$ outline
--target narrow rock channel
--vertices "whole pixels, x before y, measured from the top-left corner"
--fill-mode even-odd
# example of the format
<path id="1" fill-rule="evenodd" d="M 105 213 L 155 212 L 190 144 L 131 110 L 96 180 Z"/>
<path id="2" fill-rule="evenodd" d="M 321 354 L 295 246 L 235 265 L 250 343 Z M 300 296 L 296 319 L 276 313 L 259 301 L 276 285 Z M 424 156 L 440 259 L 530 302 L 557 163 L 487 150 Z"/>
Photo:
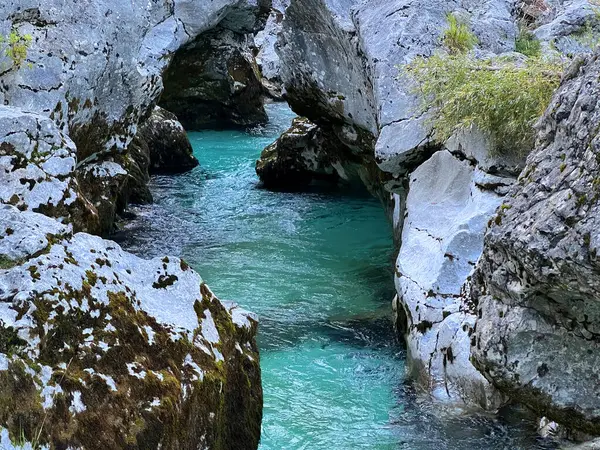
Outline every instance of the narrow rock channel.
<path id="1" fill-rule="evenodd" d="M 125 249 L 146 258 L 166 253 L 180 255 L 197 270 L 221 298 L 235 300 L 260 315 L 259 342 L 265 405 L 261 449 L 302 448 L 419 448 L 547 448 L 545 442 L 536 443 L 533 423 L 510 423 L 502 418 L 475 416 L 445 417 L 428 402 L 423 403 L 405 376 L 405 349 L 394 333 L 390 315 L 390 299 L 394 296 L 392 229 L 379 202 L 366 193 L 324 188 L 302 193 L 270 192 L 259 187 L 253 165 L 261 150 L 287 129 L 294 115 L 284 104 L 269 104 L 270 124 L 245 133 L 238 131 L 208 131 L 189 134 L 201 167 L 184 175 L 154 177 L 150 185 L 156 204 L 136 208 L 137 217 L 118 238 Z"/>

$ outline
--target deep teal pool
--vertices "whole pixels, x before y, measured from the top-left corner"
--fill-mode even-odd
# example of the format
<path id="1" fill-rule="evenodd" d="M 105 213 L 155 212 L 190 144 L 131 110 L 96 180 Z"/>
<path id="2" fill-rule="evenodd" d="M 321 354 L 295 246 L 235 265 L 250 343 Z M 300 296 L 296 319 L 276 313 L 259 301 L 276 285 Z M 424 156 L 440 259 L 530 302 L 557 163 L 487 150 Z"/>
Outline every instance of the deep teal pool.
<path id="1" fill-rule="evenodd" d="M 335 190 L 300 193 L 274 193 L 259 188 L 253 165 L 261 150 L 290 125 L 293 115 L 285 105 L 269 105 L 271 123 L 265 128 L 247 132 L 223 131 L 189 133 L 201 167 L 185 175 L 153 178 L 151 186 L 157 203 L 135 209 L 139 216 L 120 237 L 125 248 L 144 257 L 172 254 L 182 256 L 200 273 L 219 297 L 237 302 L 260 315 L 260 344 L 265 406 L 261 449 L 266 450 L 295 449 L 486 449 L 542 448 L 532 433 L 524 432 L 520 418 L 510 425 L 499 417 L 447 415 L 413 390 L 404 377 L 404 349 L 396 339 L 389 316 L 393 291 L 393 247 L 391 230 L 380 204 L 364 193 L 345 194 Z"/>

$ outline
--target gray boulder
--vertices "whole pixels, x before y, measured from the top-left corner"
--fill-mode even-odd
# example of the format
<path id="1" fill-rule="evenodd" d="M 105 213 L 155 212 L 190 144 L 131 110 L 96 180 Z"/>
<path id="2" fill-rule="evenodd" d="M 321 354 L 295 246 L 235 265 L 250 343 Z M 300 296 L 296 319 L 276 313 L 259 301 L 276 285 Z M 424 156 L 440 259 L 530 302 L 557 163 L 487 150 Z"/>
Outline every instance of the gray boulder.
<path id="1" fill-rule="evenodd" d="M 143 204 L 151 203 L 153 198 L 148 186 L 149 179 L 151 174 L 166 174 L 183 173 L 196 167 L 200 164 L 193 154 L 193 148 L 185 130 L 175 115 L 159 107 L 155 107 L 150 117 L 141 123 L 134 139 L 121 159 L 123 167 L 127 173 L 127 188 L 122 191 L 120 200 L 124 208 L 128 203 Z"/>
<path id="2" fill-rule="evenodd" d="M 454 13 L 466 18 L 479 40 L 481 49 L 497 53 L 513 50 L 517 27 L 511 13 L 514 4 L 507 0 L 487 2 L 471 1 L 468 6 L 454 1 L 431 0 L 425 3 L 406 0 L 364 2 L 317 0 L 292 0 L 284 21 L 278 49 L 283 65 L 282 74 L 286 97 L 295 111 L 318 123 L 329 122 L 338 128 L 343 124 L 359 129 L 356 134 L 368 134 L 372 137 L 350 144 L 366 146 L 382 170 L 396 175 L 405 174 L 429 156 L 427 148 L 431 141 L 431 127 L 420 113 L 419 102 L 409 81 L 401 76 L 398 66 L 409 63 L 415 56 L 431 55 L 441 44 L 441 37 L 447 25 L 447 14 Z M 373 138 L 378 139 L 377 144 L 372 146 Z M 342 142 L 346 138 L 339 132 Z"/>
<path id="3" fill-rule="evenodd" d="M 192 146 L 185 130 L 175 115 L 160 107 L 156 107 L 153 111 L 149 119 L 143 122 L 138 131 L 138 136 L 147 143 L 149 150 L 149 165 L 148 169 L 150 174 L 181 173 L 188 171 L 198 166 L 199 162 L 193 154 Z"/>
<path id="4" fill-rule="evenodd" d="M 101 234 L 111 230 L 115 214 L 124 207 L 132 178 L 130 144 L 136 136 L 140 120 L 150 114 L 162 90 L 162 76 L 175 52 L 200 34 L 219 25 L 236 32 L 253 34 L 263 2 L 237 0 L 144 2 L 115 1 L 78 2 L 11 0 L 0 3 L 0 35 L 13 29 L 33 37 L 25 65 L 16 68 L 3 51 L 0 57 L 0 103 L 7 105 L 0 107 L 0 410 L 0 443 L 22 441 L 26 447 L 75 448 L 241 448 L 258 446 L 262 408 L 262 392 L 256 341 L 256 318 L 230 303 L 218 301 L 194 271 L 176 257 L 144 261 L 122 250 L 117 244 L 79 231 Z M 138 160 L 135 168 L 143 179 L 146 162 Z"/>
<path id="5" fill-rule="evenodd" d="M 219 301 L 196 273 L 183 260 L 168 257 L 145 261 L 124 251 L 115 243 L 84 233 L 73 234 L 71 227 L 41 214 L 0 205 L 0 400 L 3 404 L 0 413 L 1 442 L 12 448 L 6 441 L 48 448 L 100 449 L 111 448 L 221 449 L 256 448 L 259 440 L 262 403 L 259 362 L 255 338 L 257 330 L 256 318 L 233 304 Z"/>
<path id="6" fill-rule="evenodd" d="M 97 208 L 88 200 L 75 174 L 76 160 L 76 147 L 72 140 L 58 129 L 52 120 L 47 117 L 25 112 L 20 109 L 0 106 L 0 203 L 12 205 L 23 211 L 34 211 L 60 219 L 65 223 L 71 223 L 76 229 L 98 234 L 101 230 L 100 219 Z"/>
<path id="7" fill-rule="evenodd" d="M 336 154 L 343 153 L 345 149 L 341 147 L 335 138 L 333 140 L 316 125 L 304 118 L 295 118 L 290 129 L 285 132 L 272 144 L 264 149 L 256 165 L 256 172 L 265 186 L 270 189 L 296 189 L 304 187 L 315 180 L 325 180 L 336 182 L 340 177 L 334 166 L 340 162 L 336 158 Z M 333 151 L 334 145 L 338 145 L 338 152 Z"/>

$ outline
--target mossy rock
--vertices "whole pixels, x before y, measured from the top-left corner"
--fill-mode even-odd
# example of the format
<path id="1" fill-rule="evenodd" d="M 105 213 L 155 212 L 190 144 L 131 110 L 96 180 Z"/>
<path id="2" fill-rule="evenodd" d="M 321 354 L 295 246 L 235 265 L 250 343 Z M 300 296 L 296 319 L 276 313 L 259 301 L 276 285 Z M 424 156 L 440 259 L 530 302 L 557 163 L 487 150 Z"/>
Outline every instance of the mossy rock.
<path id="1" fill-rule="evenodd" d="M 243 449 L 258 447 L 262 414 L 262 395 L 259 360 L 256 342 L 257 323 L 255 317 L 232 304 L 218 300 L 197 274 L 178 258 L 143 260 L 124 251 L 115 243 L 82 233 L 73 234 L 61 224 L 50 230 L 54 220 L 34 213 L 25 213 L 13 208 L 0 215 L 0 232 L 9 227 L 16 232 L 0 241 L 0 254 L 4 258 L 18 258 L 16 265 L 0 271 L 4 283 L 0 291 L 0 424 L 15 442 L 22 440 L 52 448 L 84 448 Z M 29 235 L 38 245 L 19 248 Z"/>

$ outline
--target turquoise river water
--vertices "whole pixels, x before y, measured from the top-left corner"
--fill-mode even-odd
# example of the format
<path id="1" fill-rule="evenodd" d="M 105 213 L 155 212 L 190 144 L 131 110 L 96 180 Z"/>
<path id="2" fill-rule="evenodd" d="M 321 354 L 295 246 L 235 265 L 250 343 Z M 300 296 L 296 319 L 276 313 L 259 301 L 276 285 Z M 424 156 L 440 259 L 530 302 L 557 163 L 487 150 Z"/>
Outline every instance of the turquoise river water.
<path id="1" fill-rule="evenodd" d="M 185 175 L 154 177 L 151 184 L 156 204 L 134 208 L 138 217 L 117 237 L 125 248 L 145 258 L 170 254 L 184 257 L 203 277 L 220 298 L 235 301 L 260 315 L 260 344 L 264 394 L 264 415 L 261 450 L 302 449 L 509 449 L 550 448 L 548 443 L 538 441 L 525 418 L 513 413 L 508 417 L 448 414 L 417 393 L 405 378 L 405 350 L 394 334 L 390 316 L 393 287 L 393 244 L 390 226 L 379 203 L 364 193 L 344 193 L 333 189 L 301 193 L 273 193 L 260 188 L 253 166 L 261 150 L 289 126 L 294 114 L 283 104 L 268 105 L 271 121 L 268 126 L 246 132 L 212 131 L 189 134 L 201 167 Z"/>

